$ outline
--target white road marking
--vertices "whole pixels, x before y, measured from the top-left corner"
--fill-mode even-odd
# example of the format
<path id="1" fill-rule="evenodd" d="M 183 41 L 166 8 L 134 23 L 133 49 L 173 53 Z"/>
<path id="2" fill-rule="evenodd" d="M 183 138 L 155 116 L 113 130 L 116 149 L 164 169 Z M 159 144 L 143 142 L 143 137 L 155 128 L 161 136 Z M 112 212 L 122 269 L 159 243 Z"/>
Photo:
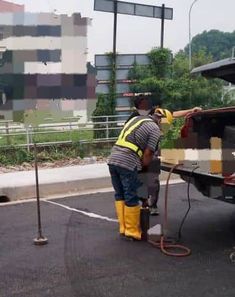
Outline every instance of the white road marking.
<path id="1" fill-rule="evenodd" d="M 99 215 L 91 212 L 87 212 L 73 208 L 72 208 L 68 206 L 51 201 L 47 200 L 44 200 L 44 202 L 50 203 L 54 205 L 59 206 L 68 210 L 76 212 L 82 214 L 91 218 L 95 218 L 103 220 L 110 222 L 118 222 L 117 219 L 113 219 L 108 217 Z"/>

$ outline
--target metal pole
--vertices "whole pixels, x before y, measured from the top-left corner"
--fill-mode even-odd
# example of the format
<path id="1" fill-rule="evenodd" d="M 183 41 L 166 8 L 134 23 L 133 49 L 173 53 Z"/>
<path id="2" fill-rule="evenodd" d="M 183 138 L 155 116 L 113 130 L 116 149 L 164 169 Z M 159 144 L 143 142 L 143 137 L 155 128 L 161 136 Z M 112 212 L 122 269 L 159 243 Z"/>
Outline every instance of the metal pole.
<path id="1" fill-rule="evenodd" d="M 113 33 L 113 54 L 116 55 L 116 43 L 117 27 L 117 0 L 114 0 L 114 18 Z"/>
<path id="2" fill-rule="evenodd" d="M 34 144 L 34 151 L 35 171 L 36 189 L 37 207 L 38 228 L 38 237 L 34 239 L 34 244 L 37 245 L 44 245 L 48 243 L 48 239 L 47 238 L 42 236 L 41 218 L 40 207 L 40 201 L 39 188 L 38 175 L 38 171 L 37 154 L 37 147 L 35 143 Z"/>
<path id="3" fill-rule="evenodd" d="M 235 47 L 233 47 L 232 50 L 232 59 L 235 59 Z"/>
<path id="4" fill-rule="evenodd" d="M 6 129 L 6 133 L 7 137 L 6 136 L 7 140 L 7 145 L 10 145 L 9 130 L 9 122 L 6 122 L 5 125 Z"/>
<path id="5" fill-rule="evenodd" d="M 30 141 L 29 134 L 29 130 L 28 126 L 25 126 L 26 131 L 26 135 L 27 147 L 28 153 L 30 150 Z"/>
<path id="6" fill-rule="evenodd" d="M 72 123 L 70 120 L 69 124 L 69 128 L 70 132 L 69 133 L 70 137 L 70 141 L 72 141 Z"/>
<path id="7" fill-rule="evenodd" d="M 29 125 L 29 143 L 32 144 L 33 142 L 33 132 L 32 125 Z"/>
<path id="8" fill-rule="evenodd" d="M 109 125 L 108 120 L 109 122 L 109 118 L 107 115 L 106 120 L 106 139 L 110 138 L 109 137 Z"/>
<path id="9" fill-rule="evenodd" d="M 192 67 L 192 54 L 191 39 L 191 12 L 194 5 L 198 0 L 194 0 L 190 7 L 189 12 L 189 72 L 191 71 Z"/>
<path id="10" fill-rule="evenodd" d="M 117 0 L 114 0 L 114 16 L 113 33 L 113 65 L 112 69 L 113 73 L 112 74 L 113 80 L 113 84 L 114 100 L 113 104 L 116 104 L 116 48 L 117 30 Z M 114 108 L 116 107 L 115 105 Z"/>
<path id="11" fill-rule="evenodd" d="M 165 6 L 166 5 L 162 4 L 162 8 L 161 21 L 161 48 L 165 47 L 164 46 L 164 27 L 165 11 Z"/>

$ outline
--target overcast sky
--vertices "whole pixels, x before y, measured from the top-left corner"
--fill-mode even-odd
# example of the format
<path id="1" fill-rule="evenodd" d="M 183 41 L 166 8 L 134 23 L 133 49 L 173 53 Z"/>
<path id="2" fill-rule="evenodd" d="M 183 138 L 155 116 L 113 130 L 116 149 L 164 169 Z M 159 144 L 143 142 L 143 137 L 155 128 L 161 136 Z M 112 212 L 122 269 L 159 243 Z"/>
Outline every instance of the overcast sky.
<path id="1" fill-rule="evenodd" d="M 82 16 L 92 18 L 92 26 L 89 30 L 89 58 L 92 62 L 94 54 L 100 54 L 112 50 L 112 40 L 113 18 L 113 14 L 93 11 L 94 4 L 94 0 L 15 0 L 11 2 L 25 4 L 27 11 L 47 11 L 61 13 L 81 12 Z M 160 45 L 160 34 L 161 24 L 160 19 L 154 19 L 134 16 L 118 15 L 118 24 L 117 51 L 120 53 L 146 53 L 154 47 Z M 218 29 L 222 31 L 231 32 L 235 30 L 235 19 L 234 15 L 235 9 L 235 0 L 198 0 L 193 6 L 191 14 L 191 31 L 192 37 L 197 34 L 205 30 Z M 188 43 L 189 37 L 189 8 L 194 0 L 167 0 L 163 1 L 149 0 L 121 0 L 127 2 L 132 2 L 160 6 L 163 4 L 174 9 L 174 16 L 172 21 L 167 20 L 165 23 L 165 37 L 164 46 L 170 48 L 174 53 L 183 48 Z"/>

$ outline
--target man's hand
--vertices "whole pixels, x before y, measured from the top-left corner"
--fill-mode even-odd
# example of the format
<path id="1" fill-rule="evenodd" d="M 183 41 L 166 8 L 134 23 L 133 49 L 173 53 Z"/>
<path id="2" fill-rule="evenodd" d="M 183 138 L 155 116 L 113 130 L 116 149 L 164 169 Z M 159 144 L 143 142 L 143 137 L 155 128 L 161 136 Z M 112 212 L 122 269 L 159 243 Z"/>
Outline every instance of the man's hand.
<path id="1" fill-rule="evenodd" d="M 193 109 L 192 107 L 192 112 L 197 112 L 202 111 L 202 108 L 200 107 L 194 107 Z"/>

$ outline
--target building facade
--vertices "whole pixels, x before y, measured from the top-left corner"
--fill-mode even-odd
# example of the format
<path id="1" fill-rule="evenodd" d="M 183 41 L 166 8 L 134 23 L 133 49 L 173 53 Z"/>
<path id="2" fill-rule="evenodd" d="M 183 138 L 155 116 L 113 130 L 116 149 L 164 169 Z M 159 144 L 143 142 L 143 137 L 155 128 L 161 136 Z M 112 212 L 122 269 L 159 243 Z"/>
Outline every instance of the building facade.
<path id="1" fill-rule="evenodd" d="M 2 0 L 0 0 L 0 13 L 5 12 L 24 12 L 25 8 L 24 10 L 24 5 L 21 5 L 6 1 Z"/>
<path id="2" fill-rule="evenodd" d="M 12 119 L 16 121 L 32 121 L 36 124 L 46 118 L 53 118 L 58 120 L 68 117 L 82 117 L 85 122 L 89 113 L 95 106 L 95 86 L 96 82 L 94 69 L 87 62 L 87 33 L 90 19 L 81 17 L 80 13 L 75 13 L 71 16 L 48 13 L 8 12 L 0 12 L 0 50 L 2 55 L 0 71 L 0 88 L 2 92 L 2 100 L 0 100 L 0 116 L 5 119 Z"/>

